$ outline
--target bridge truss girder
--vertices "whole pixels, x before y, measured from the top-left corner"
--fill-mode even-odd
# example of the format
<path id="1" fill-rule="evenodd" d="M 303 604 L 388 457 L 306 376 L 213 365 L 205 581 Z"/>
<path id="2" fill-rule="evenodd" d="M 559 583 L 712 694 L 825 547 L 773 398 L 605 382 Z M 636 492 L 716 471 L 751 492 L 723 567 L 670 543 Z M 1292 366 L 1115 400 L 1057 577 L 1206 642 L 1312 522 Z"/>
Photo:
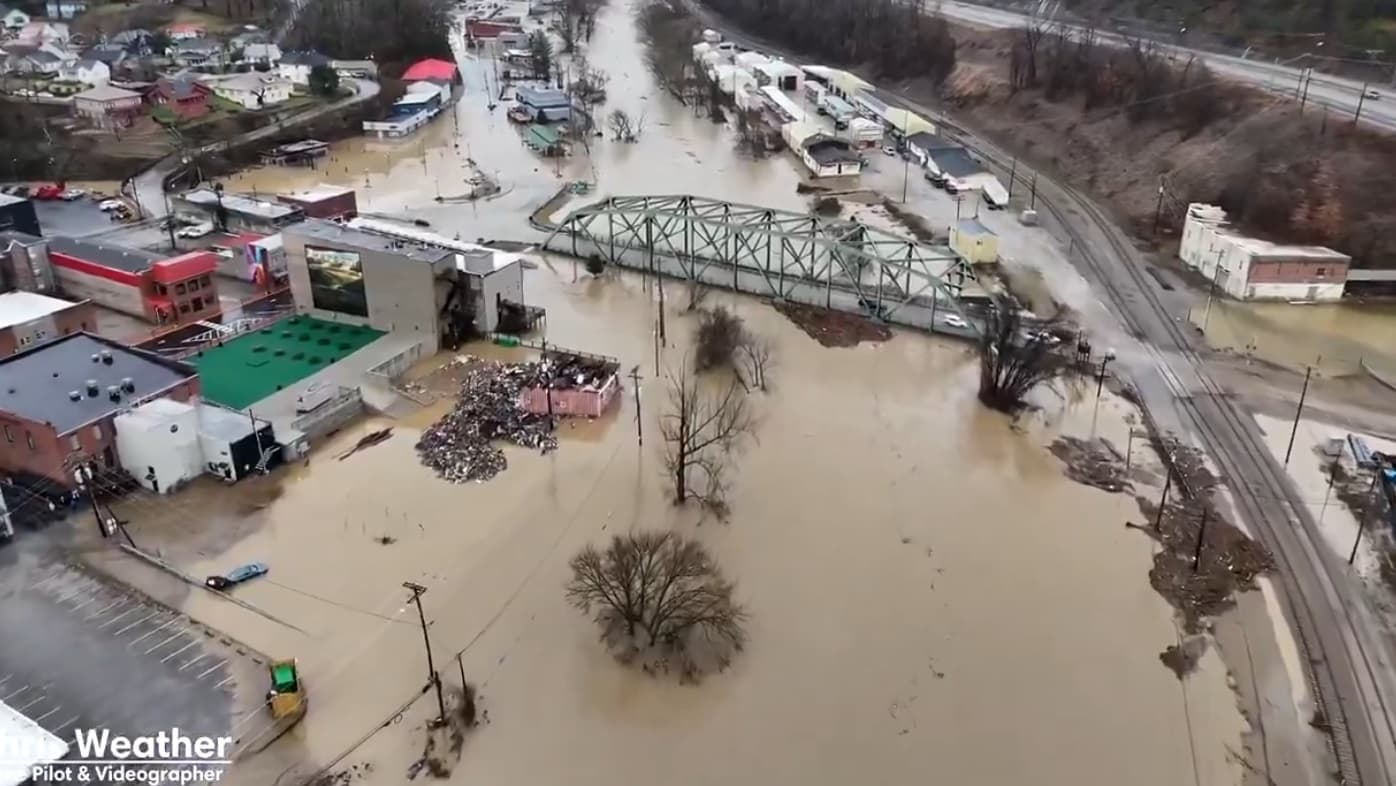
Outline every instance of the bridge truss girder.
<path id="1" fill-rule="evenodd" d="M 568 215 L 543 244 L 545 248 L 582 257 L 598 256 L 605 262 L 773 298 L 869 314 L 888 321 L 928 328 L 938 307 L 960 313 L 958 301 L 966 282 L 975 278 L 972 268 L 947 248 L 926 246 L 859 223 L 685 195 L 681 196 L 619 196 L 579 208 Z"/>

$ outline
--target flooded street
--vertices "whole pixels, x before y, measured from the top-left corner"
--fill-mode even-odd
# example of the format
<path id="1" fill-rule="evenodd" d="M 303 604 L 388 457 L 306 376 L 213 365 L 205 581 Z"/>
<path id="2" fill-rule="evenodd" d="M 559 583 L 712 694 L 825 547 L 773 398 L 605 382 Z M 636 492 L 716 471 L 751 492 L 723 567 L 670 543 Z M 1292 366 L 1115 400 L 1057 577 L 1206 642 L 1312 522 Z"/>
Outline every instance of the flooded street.
<path id="1" fill-rule="evenodd" d="M 1302 372 L 1308 364 L 1329 375 L 1357 373 L 1364 364 L 1389 379 L 1396 378 L 1396 352 L 1388 341 L 1396 327 L 1396 317 L 1388 304 L 1376 303 L 1304 304 L 1245 302 L 1215 299 L 1209 313 L 1204 302 L 1192 309 L 1190 320 L 1199 329 L 1204 329 L 1210 346 Z"/>

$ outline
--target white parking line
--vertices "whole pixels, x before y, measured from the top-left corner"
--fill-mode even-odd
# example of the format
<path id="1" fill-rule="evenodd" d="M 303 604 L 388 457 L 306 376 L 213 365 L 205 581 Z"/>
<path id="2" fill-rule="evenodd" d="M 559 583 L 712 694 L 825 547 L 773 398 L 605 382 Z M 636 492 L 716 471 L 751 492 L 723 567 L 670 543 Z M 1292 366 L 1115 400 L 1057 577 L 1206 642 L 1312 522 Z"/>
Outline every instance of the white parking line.
<path id="1" fill-rule="evenodd" d="M 58 603 L 65 603 L 85 593 L 90 593 L 91 588 L 86 586 L 79 586 L 76 588 L 65 588 L 56 593 L 55 598 Z M 65 594 L 69 590 L 74 590 L 69 594 Z"/>
<path id="2" fill-rule="evenodd" d="M 72 607 L 69 611 L 75 612 L 81 609 L 95 601 L 101 599 L 103 596 L 97 593 L 92 593 L 87 600 L 82 603 Z"/>
<path id="3" fill-rule="evenodd" d="M 62 708 L 62 705 L 58 705 L 53 708 L 43 715 L 33 720 L 37 723 L 40 723 L 47 718 L 55 713 Z"/>
<path id="4" fill-rule="evenodd" d="M 11 679 L 13 675 L 8 674 L 2 679 L 0 679 L 0 686 L 2 686 Z"/>
<path id="5" fill-rule="evenodd" d="M 179 617 L 172 617 L 165 622 L 157 627 L 150 630 L 128 643 L 128 647 L 132 647 L 136 644 L 148 637 L 161 630 L 178 621 Z"/>
<path id="6" fill-rule="evenodd" d="M 42 589 L 57 579 L 61 578 L 69 574 L 65 571 L 60 571 L 52 574 L 47 577 L 33 586 L 32 589 L 37 590 Z"/>
<path id="7" fill-rule="evenodd" d="M 152 611 L 144 617 L 139 620 L 124 627 L 114 634 L 118 637 L 122 636 L 125 632 L 134 628 L 145 622 L 147 620 L 157 615 L 158 612 Z"/>
<path id="8" fill-rule="evenodd" d="M 101 624 L 98 629 L 104 629 L 127 616 L 132 612 L 140 608 L 139 604 L 134 604 L 121 614 Z"/>
<path id="9" fill-rule="evenodd" d="M 156 650 L 162 647 L 179 636 L 183 633 L 187 633 L 187 629 L 181 630 L 174 633 L 149 649 L 144 652 L 147 656 Z"/>
<path id="10" fill-rule="evenodd" d="M 226 664 L 228 660 L 223 660 L 198 675 L 196 679 L 202 679 L 210 673 L 214 671 L 218 668 Z"/>
<path id="11" fill-rule="evenodd" d="M 205 652 L 200 654 L 194 658 L 182 665 L 177 671 L 182 671 L 202 659 L 208 656 L 209 653 Z"/>
<path id="12" fill-rule="evenodd" d="M 15 691 L 3 697 L 0 701 L 4 701 L 8 702 L 11 698 L 18 695 L 23 692 L 29 688 L 28 684 Z"/>
<path id="13" fill-rule="evenodd" d="M 30 707 L 43 701 L 46 699 L 46 695 L 41 695 L 24 705 L 16 708 L 16 711 L 22 713 Z"/>
<path id="14" fill-rule="evenodd" d="M 57 735 L 64 729 L 75 722 L 80 718 L 80 715 L 74 715 L 73 717 L 51 730 L 53 734 Z"/>
<path id="15" fill-rule="evenodd" d="M 235 679 L 236 675 L 231 674 L 215 685 L 215 688 L 221 688 L 222 686 Z"/>
<path id="16" fill-rule="evenodd" d="M 98 611 L 86 617 L 86 621 L 94 620 L 113 608 L 119 605 L 127 599 L 122 597 Z"/>
<path id="17" fill-rule="evenodd" d="M 184 652 L 198 643 L 198 639 L 191 639 L 186 645 L 162 658 L 161 663 L 165 663 L 180 654 Z"/>

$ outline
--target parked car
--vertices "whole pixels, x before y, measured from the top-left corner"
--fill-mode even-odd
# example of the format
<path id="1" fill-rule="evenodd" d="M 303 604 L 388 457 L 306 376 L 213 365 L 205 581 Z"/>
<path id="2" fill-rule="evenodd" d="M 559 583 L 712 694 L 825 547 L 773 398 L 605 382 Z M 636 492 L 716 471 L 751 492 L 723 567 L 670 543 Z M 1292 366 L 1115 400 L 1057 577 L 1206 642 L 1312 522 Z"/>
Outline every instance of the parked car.
<path id="1" fill-rule="evenodd" d="M 13 191 L 7 192 L 18 197 L 24 198 L 30 196 L 31 190 L 29 186 L 25 184 L 18 184 L 12 187 Z"/>
<path id="2" fill-rule="evenodd" d="M 884 145 L 882 148 L 883 153 L 888 156 L 897 156 L 897 150 L 894 146 L 888 145 Z"/>
<path id="3" fill-rule="evenodd" d="M 265 564 L 258 562 L 253 562 L 238 567 L 224 575 L 207 576 L 206 585 L 211 588 L 220 591 L 225 591 L 247 581 L 267 574 L 268 568 Z"/>
<path id="4" fill-rule="evenodd" d="M 1363 94 L 1364 97 L 1369 100 L 1378 100 L 1381 98 L 1381 94 L 1374 88 L 1367 88 Z"/>
<path id="5" fill-rule="evenodd" d="M 32 195 L 34 199 L 47 201 L 60 199 L 65 189 L 61 184 L 45 184 L 40 186 L 34 191 Z"/>
<path id="6" fill-rule="evenodd" d="M 947 326 L 964 329 L 968 327 L 968 323 L 962 318 L 954 314 L 949 314 L 941 317 L 941 322 Z"/>
<path id="7" fill-rule="evenodd" d="M 77 201 L 86 195 L 86 191 L 83 189 L 71 188 L 61 192 L 60 198 L 65 201 Z"/>
<path id="8" fill-rule="evenodd" d="M 120 200 L 116 199 L 106 199 L 99 203 L 99 211 L 108 212 L 124 207 L 124 203 Z"/>
<path id="9" fill-rule="evenodd" d="M 210 234 L 215 230 L 212 222 L 204 221 L 181 229 L 176 233 L 177 237 L 189 239 L 196 238 L 200 238 Z"/>
<path id="10" fill-rule="evenodd" d="M 924 173 L 925 180 L 938 188 L 944 189 L 948 179 L 943 175 L 927 169 Z"/>

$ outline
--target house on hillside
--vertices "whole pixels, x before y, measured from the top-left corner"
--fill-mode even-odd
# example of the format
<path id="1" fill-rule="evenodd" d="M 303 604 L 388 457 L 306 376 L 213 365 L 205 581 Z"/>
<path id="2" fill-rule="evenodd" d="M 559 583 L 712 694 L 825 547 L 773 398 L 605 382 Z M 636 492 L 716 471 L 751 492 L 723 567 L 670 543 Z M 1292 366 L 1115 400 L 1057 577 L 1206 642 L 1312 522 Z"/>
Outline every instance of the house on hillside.
<path id="1" fill-rule="evenodd" d="M 33 50 L 33 51 L 10 54 L 6 61 L 6 71 L 34 78 L 43 78 L 52 77 L 57 75 L 63 63 L 62 59 L 47 50 Z"/>
<path id="2" fill-rule="evenodd" d="M 122 31 L 112 36 L 107 43 L 124 49 L 131 54 L 150 54 L 153 50 L 152 43 L 155 35 L 149 30 L 136 28 Z"/>
<path id="3" fill-rule="evenodd" d="M 111 79 L 111 70 L 109 66 L 99 60 L 86 58 L 61 64 L 58 74 L 60 79 L 84 84 L 93 87 L 107 84 Z"/>
<path id="4" fill-rule="evenodd" d="M 70 20 L 88 11 L 88 4 L 86 0 L 47 0 L 45 7 L 45 13 L 47 17 L 57 19 Z"/>
<path id="5" fill-rule="evenodd" d="M 165 27 L 165 31 L 170 40 L 175 41 L 187 40 L 203 38 L 206 34 L 206 29 L 204 25 L 191 22 L 185 22 L 181 23 L 173 23 Z"/>
<path id="6" fill-rule="evenodd" d="M 200 117 L 208 112 L 212 89 L 187 74 L 175 77 L 159 79 L 145 95 L 145 100 L 152 105 L 166 108 L 181 120 L 188 120 Z"/>
<path id="7" fill-rule="evenodd" d="M 83 52 L 82 59 L 103 62 L 109 70 L 114 69 L 131 54 L 124 47 L 109 43 L 96 45 Z"/>
<path id="8" fill-rule="evenodd" d="M 277 65 L 277 72 L 280 77 L 297 85 L 308 86 L 311 69 L 320 66 L 330 66 L 331 59 L 315 51 L 289 51 L 283 52 Z"/>
<path id="9" fill-rule="evenodd" d="M 141 112 L 142 106 L 141 95 L 133 91 L 117 88 L 110 85 L 102 85 L 74 95 L 72 101 L 74 115 L 95 127 L 111 130 L 131 127 Z"/>
<path id="10" fill-rule="evenodd" d="M 67 23 L 57 22 L 35 21 L 24 26 L 17 32 L 17 39 L 21 42 L 38 45 L 48 43 L 64 44 L 70 39 L 70 32 Z"/>
<path id="11" fill-rule="evenodd" d="M 172 47 L 172 59 L 179 65 L 186 67 L 209 65 L 221 65 L 224 59 L 223 46 L 220 42 L 211 39 L 201 38 L 189 38 L 176 41 Z"/>
<path id="12" fill-rule="evenodd" d="M 249 43 L 243 49 L 243 61 L 251 63 L 271 67 L 275 67 L 281 59 L 282 53 L 279 47 L 272 43 Z"/>
<path id="13" fill-rule="evenodd" d="M 290 99 L 292 87 L 290 82 L 275 76 L 256 73 L 246 73 L 213 81 L 210 85 L 215 95 L 238 104 L 249 111 L 272 107 Z"/>
<path id="14" fill-rule="evenodd" d="M 28 25 L 31 21 L 30 15 L 21 9 L 4 6 L 0 6 L 0 22 L 6 30 L 16 31 Z"/>

